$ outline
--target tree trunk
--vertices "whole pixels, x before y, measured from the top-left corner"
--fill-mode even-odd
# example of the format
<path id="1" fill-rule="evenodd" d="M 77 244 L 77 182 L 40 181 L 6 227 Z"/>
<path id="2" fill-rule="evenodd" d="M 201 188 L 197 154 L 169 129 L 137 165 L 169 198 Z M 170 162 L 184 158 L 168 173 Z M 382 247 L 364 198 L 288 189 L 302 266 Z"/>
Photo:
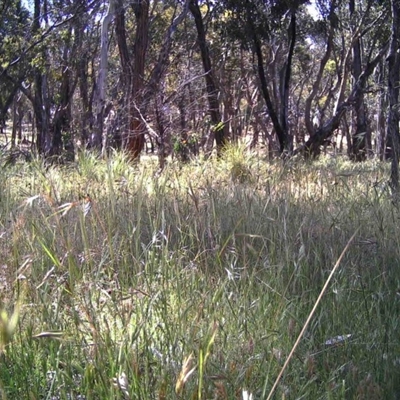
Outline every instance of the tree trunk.
<path id="1" fill-rule="evenodd" d="M 92 113 L 93 97 L 94 93 L 90 93 L 89 88 L 89 79 L 88 66 L 91 56 L 93 60 L 93 53 L 84 44 L 85 29 L 88 22 L 88 15 L 84 14 L 79 14 L 75 19 L 74 28 L 76 35 L 76 40 L 80 57 L 77 57 L 76 66 L 76 74 L 82 111 L 77 119 L 78 120 L 77 124 L 79 132 L 78 138 L 83 146 L 88 145 L 89 137 L 89 133 L 93 127 L 93 117 Z"/>
<path id="2" fill-rule="evenodd" d="M 189 4 L 189 8 L 194 18 L 197 31 L 197 42 L 200 49 L 205 75 L 207 93 L 208 95 L 209 110 L 212 126 L 212 128 L 217 147 L 217 153 L 220 155 L 223 148 L 226 143 L 229 132 L 228 131 L 228 125 L 223 123 L 221 120 L 220 106 L 218 96 L 218 89 L 216 84 L 211 62 L 209 51 L 206 39 L 206 33 L 200 8 L 197 0 L 190 0 Z"/>
<path id="3" fill-rule="evenodd" d="M 253 30 L 253 41 L 257 58 L 258 73 L 260 81 L 261 90 L 268 109 L 268 112 L 270 117 L 276 134 L 278 138 L 280 149 L 280 153 L 284 153 L 286 151 L 290 149 L 290 144 L 291 142 L 286 132 L 283 130 L 278 117 L 276 113 L 270 97 L 268 86 L 264 69 L 264 63 L 262 51 L 260 41 Z"/>
<path id="4" fill-rule="evenodd" d="M 42 73 L 39 67 L 34 70 L 34 98 L 33 107 L 35 115 L 36 125 L 37 131 L 36 144 L 39 154 L 45 153 L 50 147 L 49 124 L 50 114 L 50 110 L 48 102 L 48 93 L 46 73 Z M 34 18 L 32 24 L 32 31 L 33 35 L 37 34 L 40 30 L 41 8 L 41 0 L 34 0 Z M 46 59 L 45 49 L 43 51 L 42 58 Z"/>
<path id="5" fill-rule="evenodd" d="M 328 137 L 329 138 L 338 127 L 343 116 L 347 109 L 353 105 L 360 94 L 364 92 L 367 80 L 379 62 L 387 51 L 388 44 L 384 44 L 374 59 L 369 62 L 360 76 L 347 99 L 336 105 L 334 114 L 330 120 L 329 120 L 315 132 L 315 134 L 308 139 L 305 144 L 296 150 L 294 154 L 302 153 L 304 156 L 314 158 L 320 154 L 320 147 Z"/>
<path id="6" fill-rule="evenodd" d="M 144 147 L 145 143 L 145 134 L 147 130 L 145 119 L 148 105 L 157 92 L 161 81 L 166 72 L 169 65 L 169 61 L 173 37 L 178 25 L 182 22 L 188 11 L 188 0 L 184 3 L 182 12 L 177 16 L 174 13 L 173 19 L 165 35 L 157 61 L 148 80 L 148 84 L 145 84 L 145 63 L 147 51 L 149 35 L 149 0 L 139 0 L 132 5 L 136 18 L 136 33 L 134 47 L 134 56 L 132 74 L 125 33 L 123 9 L 121 5 L 121 0 L 118 1 L 116 25 L 117 39 L 123 71 L 124 75 L 131 77 L 127 81 L 131 88 L 127 93 L 129 109 L 129 131 L 125 143 L 126 148 L 132 159 L 138 159 Z M 180 5 L 177 3 L 176 11 Z"/>
<path id="7" fill-rule="evenodd" d="M 18 105 L 17 103 L 18 101 L 16 97 L 12 105 L 12 124 L 11 143 L 11 148 L 13 148 L 16 146 L 17 130 L 18 126 L 18 122 L 19 118 L 18 117 L 18 113 L 17 108 L 18 110 Z"/>
<path id="8" fill-rule="evenodd" d="M 71 135 L 70 127 L 71 119 L 71 106 L 74 89 L 71 80 L 71 70 L 66 66 L 63 70 L 61 78 L 61 84 L 59 96 L 59 103 L 57 106 L 54 116 L 52 126 L 52 139 L 51 148 L 48 155 L 52 156 L 56 155 L 60 155 L 63 149 L 63 135 Z M 67 142 L 72 141 L 72 138 L 68 138 Z"/>
<path id="9" fill-rule="evenodd" d="M 335 29 L 334 18 L 334 1 L 330 10 L 329 19 L 330 23 L 325 53 L 320 62 L 319 68 L 314 81 L 311 92 L 307 98 L 305 102 L 305 125 L 309 135 L 312 136 L 315 131 L 314 125 L 312 121 L 311 112 L 312 104 L 319 91 L 322 78 L 324 73 L 325 67 L 330 58 L 333 46 L 334 33 Z"/>
<path id="10" fill-rule="evenodd" d="M 68 32 L 68 36 L 64 39 L 64 48 L 62 60 L 61 85 L 59 89 L 59 93 L 56 99 L 56 108 L 53 119 L 52 128 L 52 144 L 48 155 L 52 156 L 61 154 L 63 150 L 67 150 L 69 160 L 74 158 L 73 134 L 71 129 L 72 113 L 72 103 L 75 90 L 78 80 L 78 74 L 73 74 L 72 63 L 78 58 L 77 54 L 79 46 L 79 36 L 71 34 L 73 30 L 71 26 Z"/>
<path id="11" fill-rule="evenodd" d="M 130 117 L 128 134 L 126 142 L 126 147 L 132 159 L 138 159 L 144 147 L 146 128 L 142 120 L 144 116 L 141 110 L 145 85 L 144 77 L 145 71 L 145 63 L 148 45 L 149 36 L 149 10 L 150 0 L 139 0 L 132 4 L 136 20 L 136 28 L 134 46 L 133 70 L 129 117 Z"/>
<path id="12" fill-rule="evenodd" d="M 375 79 L 377 83 L 379 88 L 377 101 L 378 105 L 376 120 L 377 131 L 375 151 L 381 161 L 385 158 L 386 133 L 385 112 L 387 108 L 386 94 L 385 85 L 386 80 L 385 75 L 385 70 L 384 61 L 381 61 L 378 66 L 376 70 L 377 75 Z"/>
<path id="13" fill-rule="evenodd" d="M 391 166 L 390 183 L 393 194 L 397 197 L 397 200 L 400 193 L 399 174 L 400 136 L 399 133 L 399 115 L 397 110 L 399 98 L 399 92 L 400 76 L 399 72 L 400 62 L 400 58 L 398 53 L 399 49 L 399 43 L 400 37 L 399 33 L 400 19 L 400 0 L 391 0 L 392 19 L 391 28 L 391 38 L 389 52 L 387 59 L 388 67 L 388 91 L 389 107 L 387 119 L 387 136 L 391 149 Z"/>
<path id="14" fill-rule="evenodd" d="M 98 79 L 97 78 L 94 102 L 95 106 L 95 121 L 90 140 L 89 147 L 95 149 L 100 150 L 103 142 L 103 129 L 105 116 L 104 112 L 106 104 L 106 89 L 108 70 L 108 58 L 109 36 L 109 26 L 114 16 L 115 0 L 109 0 L 108 10 L 102 22 L 101 29 L 101 37 L 100 60 Z"/>
<path id="15" fill-rule="evenodd" d="M 132 87 L 132 78 L 133 74 L 129 51 L 127 43 L 125 20 L 125 13 L 123 0 L 116 0 L 115 27 L 116 38 L 122 71 L 120 78 L 121 82 L 121 90 L 123 94 L 121 104 L 122 112 L 117 109 L 117 119 L 119 122 L 120 130 L 117 138 L 114 134 L 114 140 L 121 148 L 127 145 L 129 127 L 131 103 Z"/>
<path id="16" fill-rule="evenodd" d="M 89 92 L 88 77 L 85 58 L 78 59 L 78 67 L 77 74 L 79 82 L 79 92 L 81 100 L 82 109 L 82 113 L 80 117 L 81 139 L 82 143 L 84 146 L 87 144 L 89 137 L 89 130 L 93 125 L 89 122 L 92 120 L 91 103 L 89 99 Z"/>
<path id="17" fill-rule="evenodd" d="M 148 37 L 148 24 L 149 2 L 146 0 L 139 0 L 132 5 L 136 19 L 136 30 L 134 46 L 134 60 L 131 62 L 126 36 L 125 17 L 124 5 L 122 0 L 117 0 L 116 15 L 116 36 L 122 70 L 122 79 L 124 98 L 124 105 L 128 112 L 126 119 L 126 132 L 123 138 L 123 144 L 132 159 L 137 159 L 144 148 L 145 140 L 144 136 L 145 132 L 141 118 L 141 114 L 139 109 L 144 88 L 144 69 Z"/>
<path id="18" fill-rule="evenodd" d="M 33 107 L 35 114 L 37 134 L 36 143 L 39 154 L 45 154 L 49 150 L 51 145 L 50 126 L 50 107 L 48 95 L 48 88 L 47 77 L 45 73 L 43 75 L 38 69 L 35 73 L 34 84 L 35 82 L 35 98 Z"/>
<path id="19" fill-rule="evenodd" d="M 292 154 L 293 148 L 293 136 L 289 133 L 288 120 L 289 100 L 290 78 L 291 78 L 292 64 L 293 57 L 296 39 L 296 11 L 294 8 L 291 12 L 291 16 L 290 23 L 288 31 L 289 37 L 289 49 L 287 59 L 284 66 L 283 73 L 283 81 L 281 85 L 281 95 L 280 118 L 280 124 L 283 130 L 286 134 L 287 140 L 286 151 Z"/>
<path id="20" fill-rule="evenodd" d="M 362 91 L 355 100 L 353 108 L 355 116 L 355 126 L 352 133 L 350 153 L 350 157 L 356 161 L 364 161 L 367 156 L 367 120 L 366 105 L 364 101 L 364 94 Z M 361 41 L 359 37 L 356 37 L 353 44 L 352 49 L 353 60 L 352 61 L 352 68 L 353 82 L 356 83 L 362 72 L 361 45 Z M 355 31 L 355 20 L 356 16 L 355 11 L 355 0 L 349 0 L 349 8 L 351 21 L 353 32 Z"/>

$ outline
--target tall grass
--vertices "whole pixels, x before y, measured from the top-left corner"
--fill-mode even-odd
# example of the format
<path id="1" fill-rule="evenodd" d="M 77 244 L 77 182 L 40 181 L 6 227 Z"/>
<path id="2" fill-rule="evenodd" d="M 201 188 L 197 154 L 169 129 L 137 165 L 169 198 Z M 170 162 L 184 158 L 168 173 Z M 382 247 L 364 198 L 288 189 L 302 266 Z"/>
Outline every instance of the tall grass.
<path id="1" fill-rule="evenodd" d="M 131 166 L 123 154 L 115 154 L 105 161 L 83 153 L 75 164 L 51 168 L 38 161 L 1 169 L 0 228 L 0 399 L 266 399 L 327 279 L 351 236 L 357 232 L 278 383 L 274 398 L 335 399 L 400 399 L 399 283 L 400 238 L 399 211 L 386 190 L 387 166 L 374 161 L 355 165 L 341 159 L 328 158 L 312 164 L 291 161 L 270 163 L 240 147 L 229 149 L 223 159 L 204 161 L 182 166 L 171 162 L 160 175 L 152 159 Z"/>

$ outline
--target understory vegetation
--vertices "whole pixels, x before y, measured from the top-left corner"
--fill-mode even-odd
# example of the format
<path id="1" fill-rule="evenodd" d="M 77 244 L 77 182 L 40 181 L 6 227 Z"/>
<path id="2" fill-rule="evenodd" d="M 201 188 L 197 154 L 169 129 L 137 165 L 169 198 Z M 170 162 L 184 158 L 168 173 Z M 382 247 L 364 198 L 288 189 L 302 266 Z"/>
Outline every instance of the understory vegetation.
<path id="1" fill-rule="evenodd" d="M 327 157 L 311 164 L 294 160 L 269 162 L 238 147 L 231 147 L 221 159 L 198 160 L 186 165 L 170 162 L 161 173 L 151 158 L 133 166 L 122 154 L 113 154 L 106 161 L 82 152 L 77 161 L 63 166 L 49 166 L 39 159 L 0 169 L 0 229 L 0 399 L 400 399 L 400 267 L 400 212 L 387 187 L 389 166 L 376 160 L 354 165 L 342 158 Z M 273 394 L 272 388 L 329 275 L 346 245 L 350 244 Z"/>

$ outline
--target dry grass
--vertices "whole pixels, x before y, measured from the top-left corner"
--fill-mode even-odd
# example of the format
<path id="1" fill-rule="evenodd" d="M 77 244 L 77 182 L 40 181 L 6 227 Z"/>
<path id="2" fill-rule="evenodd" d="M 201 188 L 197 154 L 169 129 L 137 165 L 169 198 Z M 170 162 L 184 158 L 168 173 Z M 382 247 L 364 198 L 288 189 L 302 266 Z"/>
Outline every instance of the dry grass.
<path id="1" fill-rule="evenodd" d="M 269 164 L 241 148 L 231 148 L 223 160 L 201 161 L 184 166 L 171 162 L 160 175 L 152 161 L 133 166 L 117 153 L 106 162 L 82 153 L 76 163 L 60 167 L 47 167 L 39 160 L 3 169 L 1 174 L 0 281 L 1 319 L 0 398 L 9 399 L 120 399 L 266 399 L 303 327 L 304 333 L 276 388 L 276 398 L 339 399 L 394 398 L 400 394 L 398 381 L 400 362 L 398 335 L 399 313 L 399 213 L 385 189 L 386 165 L 374 162 L 356 165 L 332 157 L 311 165 L 298 162 Z M 305 323 L 335 263 L 355 230 L 357 234 L 307 327 Z"/>

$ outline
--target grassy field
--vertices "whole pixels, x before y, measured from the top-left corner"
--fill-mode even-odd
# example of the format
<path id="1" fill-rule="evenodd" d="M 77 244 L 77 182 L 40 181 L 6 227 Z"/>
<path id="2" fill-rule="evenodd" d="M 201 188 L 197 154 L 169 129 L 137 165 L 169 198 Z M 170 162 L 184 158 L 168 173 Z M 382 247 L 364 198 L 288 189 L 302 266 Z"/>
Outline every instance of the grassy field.
<path id="1" fill-rule="evenodd" d="M 222 160 L 199 161 L 183 166 L 171 162 L 161 174 L 152 159 L 131 166 L 121 154 L 104 161 L 83 153 L 75 164 L 47 168 L 39 159 L 1 169 L 0 176 L 0 310 L 0 399 L 364 399 L 400 399 L 400 211 L 386 188 L 388 166 L 375 161 L 354 165 L 342 159 L 327 158 L 311 164 L 278 161 L 272 164 L 239 148 L 230 148 Z M 349 245 L 308 325 L 304 325 L 345 246 Z"/>

